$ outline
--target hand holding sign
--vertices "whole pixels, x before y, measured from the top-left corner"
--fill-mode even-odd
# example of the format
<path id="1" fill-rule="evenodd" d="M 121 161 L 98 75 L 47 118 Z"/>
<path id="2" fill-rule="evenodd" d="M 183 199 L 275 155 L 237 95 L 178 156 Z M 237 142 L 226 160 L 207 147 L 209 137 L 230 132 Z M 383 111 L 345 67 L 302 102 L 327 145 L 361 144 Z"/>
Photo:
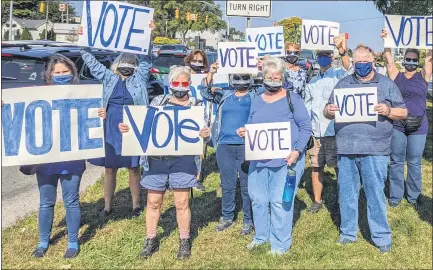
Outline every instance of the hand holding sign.
<path id="1" fill-rule="evenodd" d="M 340 110 L 338 106 L 334 104 L 328 104 L 325 109 L 326 109 L 327 114 L 333 117 L 334 117 L 336 112 Z"/>
<path id="2" fill-rule="evenodd" d="M 205 127 L 201 129 L 199 133 L 199 136 L 202 138 L 208 138 L 210 135 L 210 128 L 206 127 Z"/>
<path id="3" fill-rule="evenodd" d="M 386 116 L 390 116 L 389 115 L 391 111 L 391 109 L 385 104 L 379 104 L 374 107 L 374 112 L 375 110 L 378 114 Z"/>
<path id="4" fill-rule="evenodd" d="M 239 137 L 240 136 L 242 138 L 244 138 L 245 137 L 246 129 L 245 127 L 240 127 L 242 128 L 237 129 L 237 131 L 236 131 Z"/>
<path id="5" fill-rule="evenodd" d="M 106 110 L 104 108 L 100 108 L 98 111 L 98 117 L 103 118 L 101 119 L 105 119 L 107 114 L 106 115 Z"/>

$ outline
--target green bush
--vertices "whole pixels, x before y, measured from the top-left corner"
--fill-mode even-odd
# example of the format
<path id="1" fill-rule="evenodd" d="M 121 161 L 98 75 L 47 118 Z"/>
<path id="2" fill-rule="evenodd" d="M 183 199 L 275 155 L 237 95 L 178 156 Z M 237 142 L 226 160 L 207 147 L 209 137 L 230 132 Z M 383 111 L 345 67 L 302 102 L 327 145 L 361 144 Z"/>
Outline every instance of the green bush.
<path id="1" fill-rule="evenodd" d="M 32 37 L 28 29 L 26 28 L 24 28 L 21 36 L 21 40 L 32 40 Z"/>
<path id="2" fill-rule="evenodd" d="M 180 41 L 176 39 L 171 39 L 167 37 L 155 37 L 155 39 L 153 41 L 154 44 L 157 45 L 174 44 L 180 44 Z"/>

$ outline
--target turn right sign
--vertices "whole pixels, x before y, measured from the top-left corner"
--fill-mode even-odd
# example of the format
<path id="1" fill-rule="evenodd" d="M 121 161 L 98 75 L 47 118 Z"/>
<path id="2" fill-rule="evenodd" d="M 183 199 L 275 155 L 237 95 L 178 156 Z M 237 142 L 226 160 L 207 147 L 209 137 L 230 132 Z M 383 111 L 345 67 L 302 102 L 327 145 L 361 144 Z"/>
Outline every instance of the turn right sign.
<path id="1" fill-rule="evenodd" d="M 267 17 L 267 18 L 271 17 L 271 0 L 267 1 L 226 1 L 226 16 L 252 17 Z"/>

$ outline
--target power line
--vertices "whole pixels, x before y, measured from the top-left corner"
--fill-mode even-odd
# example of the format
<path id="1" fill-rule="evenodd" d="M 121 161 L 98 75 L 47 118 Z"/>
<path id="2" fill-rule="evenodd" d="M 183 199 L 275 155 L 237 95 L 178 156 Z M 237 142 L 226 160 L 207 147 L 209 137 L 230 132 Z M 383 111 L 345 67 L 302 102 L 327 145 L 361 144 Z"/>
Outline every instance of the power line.
<path id="1" fill-rule="evenodd" d="M 360 21 L 364 20 L 379 19 L 384 19 L 384 17 L 373 17 L 371 18 L 354 19 L 352 20 L 339 21 L 340 23 L 343 22 Z"/>

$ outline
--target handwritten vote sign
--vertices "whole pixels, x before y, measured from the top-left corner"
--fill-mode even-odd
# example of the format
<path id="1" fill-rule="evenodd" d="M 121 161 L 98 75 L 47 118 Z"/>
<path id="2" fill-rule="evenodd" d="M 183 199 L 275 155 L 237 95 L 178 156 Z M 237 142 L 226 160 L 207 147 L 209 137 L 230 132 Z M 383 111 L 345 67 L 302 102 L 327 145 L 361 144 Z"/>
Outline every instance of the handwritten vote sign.
<path id="1" fill-rule="evenodd" d="M 377 87 L 364 87 L 355 89 L 354 88 L 342 89 L 334 89 L 334 103 L 339 107 L 340 111 L 335 113 L 335 123 L 354 122 L 363 122 L 376 121 L 378 120 L 378 116 L 374 109 L 377 104 Z"/>
<path id="2" fill-rule="evenodd" d="M 385 28 L 387 31 L 387 37 L 384 42 L 384 48 L 408 48 L 431 49 L 433 45 L 433 16 L 410 16 L 388 15 L 385 18 Z"/>
<path id="3" fill-rule="evenodd" d="M 254 42 L 258 51 L 258 56 L 262 57 L 268 54 L 277 57 L 281 56 L 285 56 L 284 41 L 284 31 L 282 26 L 275 27 L 246 28 L 247 42 Z"/>
<path id="4" fill-rule="evenodd" d="M 290 122 L 279 122 L 275 123 L 253 124 L 245 125 L 247 131 L 245 135 L 245 150 L 246 160 L 260 160 L 280 158 L 284 158 L 288 156 L 291 151 L 291 141 Z"/>
<path id="5" fill-rule="evenodd" d="M 151 31 L 149 25 L 153 17 L 154 9 L 115 1 L 92 1 L 88 0 L 83 4 L 82 19 L 83 35 L 79 35 L 78 45 L 95 48 L 132 53 L 139 54 L 148 54 L 151 35 Z"/>
<path id="6" fill-rule="evenodd" d="M 130 127 L 130 131 L 122 134 L 123 138 L 122 145 L 122 156 L 139 156 L 143 155 L 150 156 L 159 156 L 168 155 L 172 156 L 189 155 L 202 155 L 203 147 L 203 141 L 199 135 L 199 131 L 204 125 L 204 108 L 201 106 L 192 107 L 174 106 L 159 106 L 155 107 L 149 106 L 124 106 L 124 111 L 123 115 L 124 123 Z"/>
<path id="7" fill-rule="evenodd" d="M 104 133 L 101 119 L 97 115 L 98 109 L 102 107 L 102 85 L 88 85 L 84 88 L 79 85 L 64 85 L 60 86 L 43 86 L 9 89 L 2 89 L 2 99 L 7 103 L 2 108 L 2 166 L 9 166 L 38 164 L 64 161 L 79 160 L 102 157 L 105 155 L 104 148 Z"/>
<path id="8" fill-rule="evenodd" d="M 339 35 L 340 24 L 336 22 L 323 21 L 311 20 L 302 20 L 301 45 L 302 49 L 325 50 L 334 50 L 334 44 L 333 39 Z"/>
<path id="9" fill-rule="evenodd" d="M 257 64 L 258 52 L 256 48 L 256 44 L 252 42 L 218 42 L 218 58 L 220 66 L 217 73 L 231 74 L 229 73 L 257 74 Z"/>

